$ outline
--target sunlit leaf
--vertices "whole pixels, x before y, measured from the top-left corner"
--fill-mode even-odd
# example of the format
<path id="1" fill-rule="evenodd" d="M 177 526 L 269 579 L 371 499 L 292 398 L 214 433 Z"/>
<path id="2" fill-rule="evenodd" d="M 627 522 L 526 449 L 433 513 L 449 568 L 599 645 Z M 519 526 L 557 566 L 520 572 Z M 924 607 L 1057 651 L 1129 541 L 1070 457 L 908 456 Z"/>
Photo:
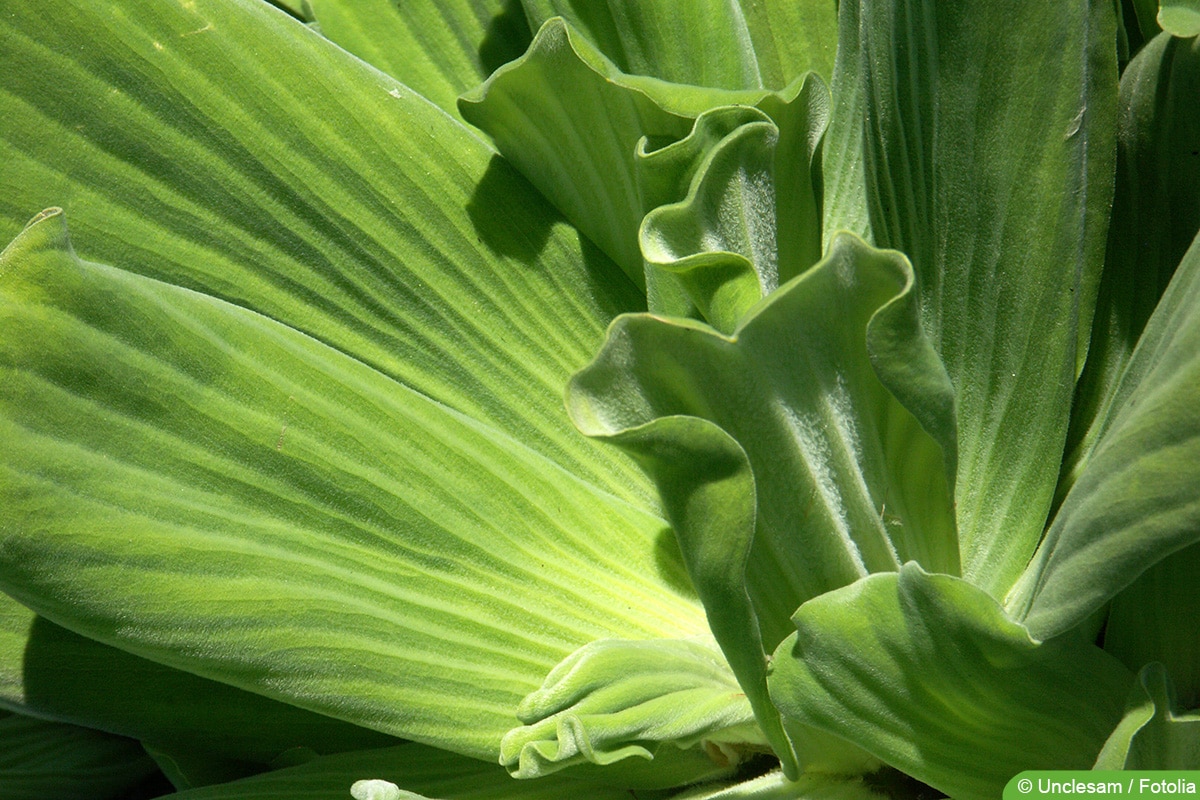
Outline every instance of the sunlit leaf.
<path id="1" fill-rule="evenodd" d="M 947 474 L 953 446 L 953 401 L 948 382 L 919 327 L 908 263 L 895 253 L 881 253 L 848 236 L 838 240 L 830 257 L 755 307 L 730 337 L 697 323 L 640 315 L 619 318 L 597 360 L 571 382 L 567 405 L 581 430 L 630 450 L 644 462 L 657 483 L 714 632 L 763 723 L 770 710 L 762 698 L 763 647 L 772 648 L 789 632 L 788 617 L 799 603 L 877 570 L 895 569 L 912 557 L 954 572 L 957 560 Z M 884 386 L 895 387 L 904 405 Z"/>
<path id="2" fill-rule="evenodd" d="M 3 389 L 0 587 L 54 622 L 153 660 L 368 727 L 492 759 L 517 705 L 566 654 L 594 638 L 694 635 L 703 629 L 696 606 L 669 589 L 654 558 L 662 521 L 582 482 L 506 435 L 482 425 L 279 323 L 207 296 L 77 259 L 70 250 L 61 213 L 48 211 L 4 252 L 0 270 Z"/>
<path id="3" fill-rule="evenodd" d="M 562 411 L 562 388 L 571 373 L 590 359 L 610 318 L 643 302 L 634 287 L 590 244 L 581 240 L 489 146 L 429 103 L 259 0 L 204 0 L 138 5 L 57 1 L 9 6 L 0 20 L 0 164 L 0 241 L 8 242 L 34 214 L 52 205 L 66 208 L 81 256 L 215 295 L 290 325 L 452 408 L 496 426 L 604 489 L 652 509 L 651 491 L 636 469 L 615 452 L 599 452 L 573 429 Z"/>
<path id="4" fill-rule="evenodd" d="M 516 778 L 535 778 L 581 762 L 604 765 L 631 758 L 654 760 L 665 786 L 697 782 L 702 778 L 725 777 L 742 759 L 745 745 L 765 746 L 745 696 L 714 641 L 690 640 L 599 640 L 581 647 L 550 672 L 542 687 L 522 700 L 516 714 L 525 724 L 508 732 L 501 744 L 501 761 Z M 690 779 L 673 781 L 669 762 L 680 750 L 699 750 Z"/>
<path id="5" fill-rule="evenodd" d="M 406 0 L 401 4 L 391 0 L 305 0 L 321 34 L 395 78 L 451 114 L 457 115 L 456 97 L 475 86 L 503 64 L 522 55 L 532 36 L 518 0 Z"/>
<path id="6" fill-rule="evenodd" d="M 737 0 L 613 0 L 604 3 L 591 0 L 521 0 L 533 28 L 538 28 L 551 18 L 562 17 L 575 27 L 622 71 L 677 83 L 736 90 L 763 88 L 749 28 Z"/>

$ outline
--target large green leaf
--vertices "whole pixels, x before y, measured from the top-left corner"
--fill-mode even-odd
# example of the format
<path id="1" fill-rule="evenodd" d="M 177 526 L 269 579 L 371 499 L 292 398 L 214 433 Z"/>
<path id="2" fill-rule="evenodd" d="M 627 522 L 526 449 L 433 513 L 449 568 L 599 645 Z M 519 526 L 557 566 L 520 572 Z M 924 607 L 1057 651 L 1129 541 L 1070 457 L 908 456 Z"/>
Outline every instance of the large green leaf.
<path id="1" fill-rule="evenodd" d="M 948 481 L 953 459 L 953 402 L 949 384 L 919 325 L 909 266 L 899 254 L 874 251 L 852 236 L 844 236 L 827 259 L 759 304 L 729 337 L 699 323 L 640 314 L 619 318 L 597 360 L 571 381 L 568 408 L 581 430 L 637 453 L 655 479 L 714 632 L 777 751 L 781 740 L 768 725 L 772 711 L 763 698 L 763 647 L 772 648 L 788 633 L 788 616 L 802 601 L 852 582 L 871 571 L 895 569 L 911 557 L 951 572 L 958 568 Z"/>
<path id="2" fill-rule="evenodd" d="M 136 741 L 66 724 L 44 721 L 0 710 L 0 790 L 6 800 L 43 800 L 48 797 L 86 797 L 95 800 L 117 800 L 158 772 L 154 763 Z"/>
<path id="3" fill-rule="evenodd" d="M 751 37 L 764 87 L 781 89 L 806 71 L 815 71 L 828 81 L 832 74 L 838 35 L 837 26 L 838 0 L 738 0 Z"/>
<path id="4" fill-rule="evenodd" d="M 1013 584 L 1042 534 L 1057 478 L 1075 378 L 1082 363 L 1102 257 L 1112 190 L 1117 79 L 1112 0 L 1075 0 L 1057 4 L 1052 15 L 1036 0 L 1023 3 L 858 1 L 858 63 L 834 78 L 835 92 L 850 83 L 848 95 L 835 95 L 833 104 L 854 107 L 860 90 L 866 107 L 860 121 L 866 167 L 865 192 L 875 244 L 905 251 L 916 269 L 924 322 L 954 383 L 958 404 L 958 469 L 956 501 L 964 576 L 999 597 Z M 828 146 L 853 168 L 855 130 L 841 133 L 835 118 Z M 843 2 L 842 35 L 854 21 L 853 3 Z"/>
<path id="5" fill-rule="evenodd" d="M 734 90 L 763 87 L 751 35 L 739 3 L 735 0 L 608 0 L 522 0 L 532 28 L 537 29 L 552 17 L 562 17 L 573 25 L 623 72 L 684 84 Z"/>
<path id="6" fill-rule="evenodd" d="M 0 240 L 8 241 L 41 209 L 61 205 L 70 214 L 75 242 L 82 256 L 206 292 L 283 321 L 455 409 L 502 428 L 578 475 L 632 501 L 652 506 L 652 493 L 643 477 L 617 453 L 600 452 L 574 430 L 562 412 L 562 388 L 569 374 L 591 357 L 611 316 L 643 302 L 634 288 L 596 249 L 569 230 L 539 196 L 476 136 L 397 82 L 354 58 L 282 13 L 256 0 L 197 0 L 188 3 L 53 3 L 7 5 L 0 22 L 0 206 Z"/>
<path id="7" fill-rule="evenodd" d="M 318 754 L 387 746 L 390 737 L 158 664 L 73 633 L 42 618 L 0 592 L 0 705 L 29 715 L 103 730 L 140 740 L 156 747 L 268 765 L 290 750 L 304 749 Z"/>
<path id="8" fill-rule="evenodd" d="M 1087 769 L 1120 718 L 1133 677 L 1118 661 L 1094 646 L 1072 639 L 1038 643 L 988 594 L 962 579 L 928 573 L 909 563 L 899 573 L 877 574 L 807 602 L 794 615 L 797 632 L 777 649 L 770 678 L 771 696 L 785 715 L 847 738 L 899 769 L 958 800 L 994 800 L 1014 774 L 1027 769 Z"/>
<path id="9" fill-rule="evenodd" d="M 457 115 L 457 96 L 482 82 L 491 72 L 523 53 L 532 36 L 518 0 L 406 0 L 402 5 L 392 0 L 305 0 L 321 34 L 395 78 L 451 114 Z"/>
<path id="10" fill-rule="evenodd" d="M 1086 465 L 1115 388 L 1146 323 L 1200 226 L 1200 119 L 1200 44 L 1195 40 L 1185 41 L 1160 33 L 1128 65 L 1121 78 L 1116 189 L 1103 276 L 1099 289 L 1088 360 L 1076 391 L 1067 456 L 1058 490 L 1060 499 Z"/>
<path id="11" fill-rule="evenodd" d="M 40 216 L 2 255 L 0 352 L 5 378 L 0 399 L 0 528 L 0 587 L 58 624 L 156 661 L 378 730 L 493 759 L 516 706 L 565 655 L 593 638 L 695 635 L 704 629 L 697 607 L 668 588 L 656 555 L 663 521 L 592 487 L 508 436 L 436 403 L 310 337 L 229 303 L 139 276 L 80 261 L 71 252 L 60 212 Z"/>
<path id="12" fill-rule="evenodd" d="M 1184 257 L 1112 393 L 1105 418 L 1099 420 L 1096 442 L 1088 463 L 1068 493 L 1035 556 L 1005 604 L 1038 637 L 1049 637 L 1074 627 L 1164 557 L 1200 540 L 1200 429 L 1200 241 L 1196 241 Z"/>

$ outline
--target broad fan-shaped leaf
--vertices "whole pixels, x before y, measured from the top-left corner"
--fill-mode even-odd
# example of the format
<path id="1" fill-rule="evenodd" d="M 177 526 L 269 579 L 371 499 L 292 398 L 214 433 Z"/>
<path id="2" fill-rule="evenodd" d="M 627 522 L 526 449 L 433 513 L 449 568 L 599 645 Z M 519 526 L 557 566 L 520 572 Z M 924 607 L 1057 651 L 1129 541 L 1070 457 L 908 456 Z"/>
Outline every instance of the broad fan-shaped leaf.
<path id="1" fill-rule="evenodd" d="M 306 0 L 307 6 L 322 35 L 395 78 L 451 114 L 457 115 L 456 97 L 484 80 L 501 65 L 522 55 L 532 36 L 519 0 L 405 0 L 402 4 L 391 0 Z"/>
<path id="2" fill-rule="evenodd" d="M 10 5 L 0 19 L 0 164 L 0 240 L 8 242 L 34 214 L 50 206 L 66 208 L 76 246 L 83 257 L 193 288 L 265 314 L 349 354 L 441 403 L 509 432 L 574 473 L 634 502 L 652 508 L 652 489 L 619 453 L 600 452 L 576 432 L 562 413 L 562 388 L 570 374 L 590 358 L 614 314 L 637 308 L 643 300 L 616 267 L 565 225 L 536 192 L 475 135 L 423 99 L 259 0 L 205 0 L 139 4 L 53 2 Z"/>
<path id="3" fill-rule="evenodd" d="M 964 576 L 1000 597 L 1016 580 L 1042 535 L 1056 484 L 1075 378 L 1082 364 L 1103 252 L 1112 187 L 1117 81 L 1113 3 L 1109 0 L 1078 0 L 1057 4 L 1052 15 L 1036 0 L 1021 3 L 861 0 L 841 3 L 843 46 L 859 48 L 834 78 L 835 109 L 845 104 L 854 116 L 847 124 L 834 117 L 827 142 L 826 181 L 838 181 L 829 168 L 857 170 L 856 140 L 861 136 L 870 229 L 877 246 L 895 248 L 910 256 L 917 274 L 923 320 L 954 384 L 957 398 L 958 464 L 956 503 Z M 857 224 L 852 182 L 834 192 L 841 224 Z"/>
<path id="4" fill-rule="evenodd" d="M 777 648 L 769 681 L 772 698 L 785 715 L 851 740 L 891 765 L 959 800 L 994 800 L 1014 774 L 1026 769 L 1087 769 L 1120 718 L 1133 677 L 1118 661 L 1092 645 L 1071 639 L 1038 643 L 984 591 L 959 578 L 928 573 L 909 563 L 898 573 L 878 574 L 809 601 L 795 613 L 796 633 Z"/>
<path id="5" fill-rule="evenodd" d="M 493 756 L 517 704 L 565 654 L 598 637 L 692 636 L 704 629 L 696 607 L 667 588 L 654 558 L 662 521 L 579 480 L 520 443 L 429 399 L 295 330 L 220 300 L 77 259 L 70 250 L 61 213 L 47 212 L 5 250 L 0 265 L 0 357 L 6 377 L 0 395 L 0 529 L 0 587 L 56 623 L 151 659 L 361 725 L 487 758 Z"/>
<path id="6" fill-rule="evenodd" d="M 394 740 L 384 735 L 159 664 L 75 634 L 40 617 L 0 592 L 0 706 L 37 717 L 99 729 L 133 738 L 159 748 L 268 765 L 287 751 L 302 748 L 317 754 L 387 746 Z"/>

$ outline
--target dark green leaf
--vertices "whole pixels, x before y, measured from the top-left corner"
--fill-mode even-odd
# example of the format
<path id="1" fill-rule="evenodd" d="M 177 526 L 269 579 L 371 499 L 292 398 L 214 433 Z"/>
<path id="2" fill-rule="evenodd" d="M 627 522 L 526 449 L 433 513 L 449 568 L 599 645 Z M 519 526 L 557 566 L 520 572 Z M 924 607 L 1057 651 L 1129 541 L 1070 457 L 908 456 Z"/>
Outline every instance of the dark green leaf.
<path id="1" fill-rule="evenodd" d="M 1109 411 L 1116 385 L 1145 326 L 1180 261 L 1200 227 L 1200 102 L 1200 44 L 1160 34 L 1128 65 L 1121 79 L 1116 191 L 1104 271 L 1099 291 L 1088 360 L 1076 391 L 1067 456 L 1058 490 L 1060 501 L 1087 463 L 1100 427 Z"/>
<path id="2" fill-rule="evenodd" d="M 50 797 L 77 797 L 92 800 L 117 800 L 158 771 L 155 765 L 136 741 L 66 724 L 45 721 L 7 712 L 0 711 L 0 790 L 6 800 L 43 800 Z"/>

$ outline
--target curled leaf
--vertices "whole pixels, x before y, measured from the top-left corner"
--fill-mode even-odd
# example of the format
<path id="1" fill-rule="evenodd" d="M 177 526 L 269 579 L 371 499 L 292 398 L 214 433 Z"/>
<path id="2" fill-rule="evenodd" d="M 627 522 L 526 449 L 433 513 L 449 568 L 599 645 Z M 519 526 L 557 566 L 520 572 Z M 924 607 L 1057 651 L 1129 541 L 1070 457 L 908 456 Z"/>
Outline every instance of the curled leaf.
<path id="1" fill-rule="evenodd" d="M 674 748 L 681 750 L 702 745 L 710 759 L 698 762 L 704 773 L 689 775 L 689 782 L 718 774 L 737 765 L 747 746 L 766 747 L 749 704 L 714 641 L 690 640 L 600 640 L 581 647 L 551 671 L 540 689 L 525 697 L 516 713 L 525 725 L 511 730 L 502 740 L 500 760 L 516 778 L 533 778 L 581 763 L 605 765 L 631 757 L 657 760 L 657 753 Z"/>

